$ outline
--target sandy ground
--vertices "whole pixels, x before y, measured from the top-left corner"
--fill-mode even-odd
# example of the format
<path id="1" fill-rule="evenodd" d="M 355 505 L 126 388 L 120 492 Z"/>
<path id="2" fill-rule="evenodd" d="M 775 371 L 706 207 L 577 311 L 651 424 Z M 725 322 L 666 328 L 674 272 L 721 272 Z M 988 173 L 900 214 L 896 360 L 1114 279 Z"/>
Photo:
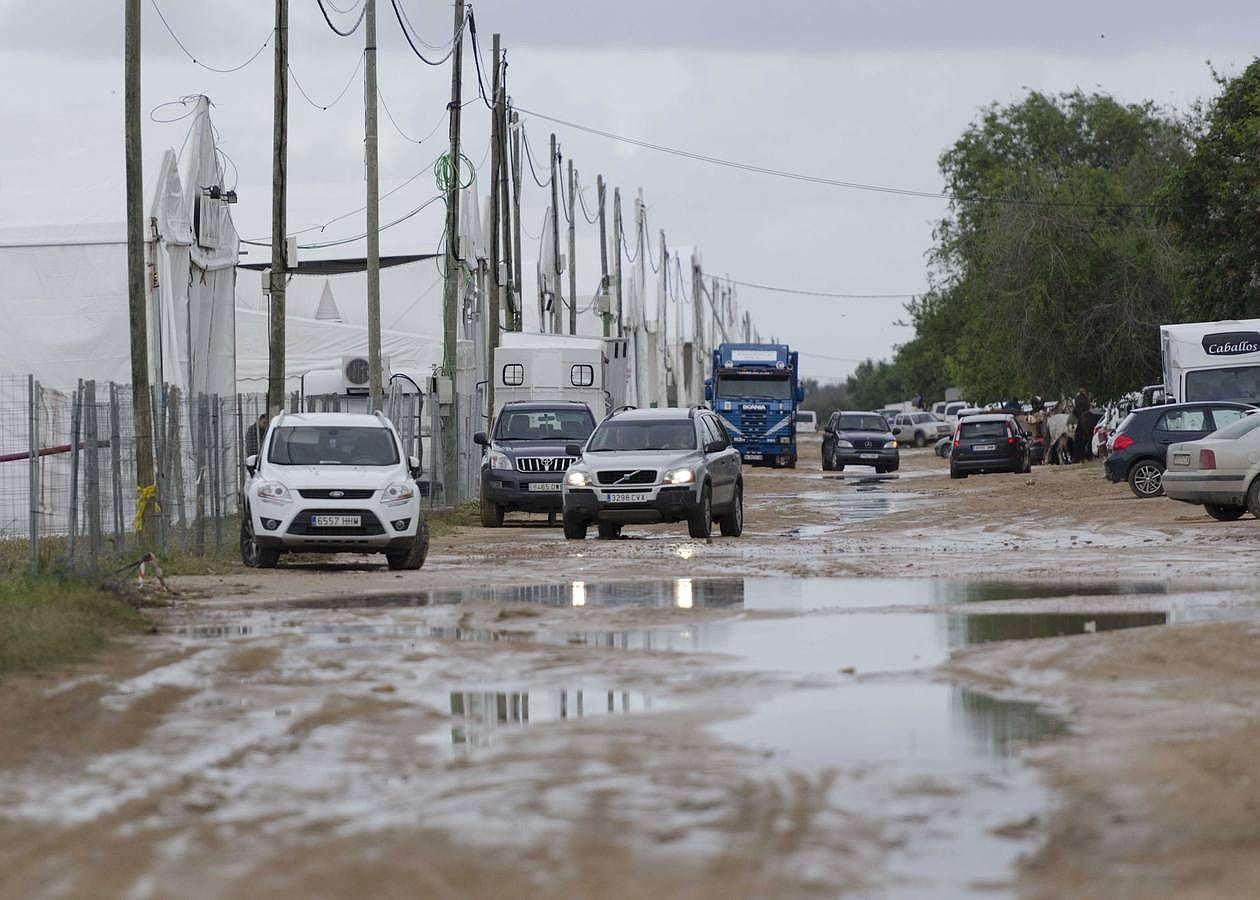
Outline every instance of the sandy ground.
<path id="1" fill-rule="evenodd" d="M 1260 880 L 1260 758 L 1255 753 L 1257 686 L 1256 520 L 1216 523 L 1198 509 L 1164 500 L 1138 501 L 1091 465 L 953 482 L 930 451 L 907 451 L 898 478 L 873 481 L 864 469 L 822 474 L 812 441 L 798 471 L 747 470 L 746 536 L 694 543 L 683 526 L 631 528 L 625 540 L 569 542 L 542 521 L 499 530 L 466 529 L 435 541 L 424 570 L 403 575 L 357 559 L 229 577 L 179 578 L 176 605 L 156 613 L 162 633 L 128 643 L 77 669 L 5 683 L 0 700 L 0 897 L 424 896 L 429 897 L 813 897 L 817 896 L 1254 897 Z M 798 744 L 848 745 L 842 709 L 886 696 L 890 722 L 939 689 L 976 715 L 1007 723 L 1011 709 L 1036 709 L 1062 723 L 985 762 L 911 753 L 795 752 Z M 1175 626 L 949 647 L 936 656 L 844 644 L 843 635 L 933 618 L 1059 612 L 1095 615 L 1164 610 Z M 844 578 L 861 595 L 839 610 L 800 614 L 785 606 L 703 604 L 706 577 L 772 592 L 820 576 Z M 937 598 L 900 602 L 878 577 L 1027 581 L 1028 595 L 971 606 Z M 573 585 L 618 581 L 666 593 L 695 578 L 665 607 L 576 605 Z M 801 640 L 836 629 L 839 658 L 824 668 L 746 654 L 740 647 Z M 805 710 L 745 740 L 742 724 Z M 475 602 L 445 603 L 468 588 L 483 588 Z"/>

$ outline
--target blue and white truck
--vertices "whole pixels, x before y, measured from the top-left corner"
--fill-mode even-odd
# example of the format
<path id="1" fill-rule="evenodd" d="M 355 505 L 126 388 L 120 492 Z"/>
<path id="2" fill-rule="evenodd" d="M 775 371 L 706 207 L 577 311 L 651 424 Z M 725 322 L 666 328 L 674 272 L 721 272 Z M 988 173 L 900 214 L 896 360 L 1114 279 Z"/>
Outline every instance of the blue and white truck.
<path id="1" fill-rule="evenodd" d="M 711 377 L 704 383 L 706 400 L 723 421 L 744 461 L 750 464 L 794 468 L 797 460 L 795 421 L 797 406 L 804 398 L 804 389 L 799 380 L 798 353 L 781 344 L 721 343 L 713 353 Z"/>

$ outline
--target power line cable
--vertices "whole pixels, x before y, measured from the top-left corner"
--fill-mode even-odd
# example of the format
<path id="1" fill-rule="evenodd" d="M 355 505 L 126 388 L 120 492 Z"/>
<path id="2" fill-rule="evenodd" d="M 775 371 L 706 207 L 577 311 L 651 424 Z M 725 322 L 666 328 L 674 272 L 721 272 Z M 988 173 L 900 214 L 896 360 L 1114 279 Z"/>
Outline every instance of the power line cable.
<path id="1" fill-rule="evenodd" d="M 450 47 L 440 59 L 434 60 L 428 59 L 416 44 L 416 40 L 432 47 L 422 40 L 417 32 L 413 41 L 412 30 L 410 22 L 397 0 L 390 0 L 401 30 L 414 54 L 425 64 L 435 67 L 442 65 L 453 53 L 458 39 L 462 37 L 463 31 L 467 24 L 470 14 L 465 15 L 465 20 L 461 24 L 459 34 L 452 38 Z"/>
<path id="2" fill-rule="evenodd" d="M 266 38 L 255 52 L 243 62 L 237 65 L 229 67 L 218 67 L 203 62 L 187 47 L 174 30 L 163 13 L 156 0 L 150 0 L 152 6 L 163 26 L 175 43 L 191 62 L 209 71 L 221 74 L 233 73 L 246 67 L 259 57 L 271 42 L 275 34 L 274 27 L 269 30 Z"/>
<path id="3" fill-rule="evenodd" d="M 333 22 L 325 5 L 326 0 L 317 0 L 317 3 L 329 28 L 337 35 L 343 37 L 350 37 L 356 32 L 363 22 L 367 9 L 367 4 L 363 3 L 358 16 L 354 24 L 348 31 L 344 31 L 338 28 Z M 348 12 L 354 11 L 352 7 Z"/>
<path id="4" fill-rule="evenodd" d="M 335 12 L 342 15 L 351 15 L 354 11 L 365 0 L 355 0 L 350 6 L 345 9 L 340 8 L 331 0 L 325 0 L 327 6 Z"/>
<path id="5" fill-rule="evenodd" d="M 919 296 L 925 292 L 885 293 L 867 293 L 837 292 L 800 289 L 734 279 L 714 273 L 705 272 L 703 276 L 711 278 L 715 277 L 724 282 L 749 288 L 771 292 L 823 298 L 846 299 L 909 299 Z"/>
<path id="6" fill-rule="evenodd" d="M 538 176 L 535 168 L 531 146 L 527 133 L 522 126 L 521 130 L 525 150 L 525 154 L 529 169 L 533 179 L 540 188 L 545 189 L 549 188 L 551 184 L 551 175 L 549 174 L 547 181 L 543 182 Z"/>
<path id="7" fill-rule="evenodd" d="M 312 106 L 322 111 L 328 110 L 346 96 L 350 88 L 355 82 L 365 57 L 365 52 L 361 52 L 355 68 L 343 87 L 333 100 L 326 104 L 319 103 L 310 96 L 299 81 L 291 65 L 287 65 L 288 72 L 294 84 L 298 89 L 300 95 Z"/>
<path id="8" fill-rule="evenodd" d="M 594 225 L 598 223 L 598 209 L 594 217 L 588 212 L 584 198 L 584 189 L 580 184 L 580 177 L 577 192 L 577 198 L 582 211 L 583 216 L 589 224 Z"/>
<path id="9" fill-rule="evenodd" d="M 443 51 L 453 46 L 454 41 L 453 37 L 440 44 L 434 44 L 423 39 L 420 34 L 411 21 L 407 13 L 405 3 L 400 1 L 397 5 L 397 10 L 417 41 L 428 49 L 434 51 Z M 462 36 L 462 27 L 460 32 Z"/>
<path id="10" fill-rule="evenodd" d="M 483 77 L 481 55 L 477 34 L 474 14 L 470 5 L 467 16 L 469 31 L 471 37 L 475 67 L 480 95 L 487 108 L 493 111 L 494 106 L 487 94 Z"/>
<path id="11" fill-rule="evenodd" d="M 1156 208 L 1160 204 L 1145 202 L 1120 202 L 1116 203 L 993 196 L 987 195 L 965 196 L 944 192 L 933 192 L 890 186 L 850 181 L 780 169 L 703 154 L 621 135 L 516 106 L 517 111 L 583 132 L 662 153 L 674 155 L 697 161 L 747 172 L 809 183 L 854 190 L 961 203 L 988 203 L 1030 206 L 1052 206 L 1118 209 L 1123 208 Z"/>
<path id="12" fill-rule="evenodd" d="M 435 202 L 444 200 L 442 193 L 432 197 L 419 206 L 390 222 L 380 226 L 379 230 L 384 231 L 408 220 Z M 367 231 L 354 236 L 330 241 L 311 244 L 299 244 L 299 249 L 311 250 L 328 248 L 352 243 L 364 239 L 367 235 Z M 261 241 L 241 239 L 241 243 L 256 246 L 270 246 L 270 241 Z"/>

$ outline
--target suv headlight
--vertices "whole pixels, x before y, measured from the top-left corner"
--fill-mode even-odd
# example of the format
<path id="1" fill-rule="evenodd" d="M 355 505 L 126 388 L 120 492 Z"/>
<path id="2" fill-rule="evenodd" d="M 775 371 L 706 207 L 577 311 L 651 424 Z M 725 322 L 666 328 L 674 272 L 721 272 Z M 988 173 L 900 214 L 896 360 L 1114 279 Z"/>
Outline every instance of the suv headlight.
<path id="1" fill-rule="evenodd" d="M 489 465 L 491 469 L 498 470 L 514 470 L 515 468 L 512 459 L 502 452 L 497 450 L 491 450 L 489 454 Z"/>
<path id="2" fill-rule="evenodd" d="M 285 485 L 277 481 L 264 481 L 259 484 L 256 490 L 257 497 L 261 500 L 279 504 L 289 503 L 293 497 Z"/>
<path id="3" fill-rule="evenodd" d="M 836 440 L 836 447 L 848 448 L 852 448 L 853 446 L 852 442 L 847 440 L 841 439 Z"/>
<path id="4" fill-rule="evenodd" d="M 888 448 L 896 449 L 898 446 L 898 442 L 894 439 L 886 442 L 884 446 Z"/>
<path id="5" fill-rule="evenodd" d="M 690 468 L 676 468 L 665 471 L 662 479 L 663 483 L 673 485 L 681 485 L 690 484 L 695 481 L 695 472 Z"/>
<path id="6" fill-rule="evenodd" d="M 592 478 L 590 473 L 583 470 L 571 468 L 565 475 L 564 482 L 567 486 L 580 487 L 589 486 L 592 482 Z"/>
<path id="7" fill-rule="evenodd" d="M 415 494 L 415 490 L 411 484 L 407 482 L 396 482 L 388 485 L 382 492 L 382 502 L 386 505 L 399 505 L 407 502 L 414 498 Z"/>

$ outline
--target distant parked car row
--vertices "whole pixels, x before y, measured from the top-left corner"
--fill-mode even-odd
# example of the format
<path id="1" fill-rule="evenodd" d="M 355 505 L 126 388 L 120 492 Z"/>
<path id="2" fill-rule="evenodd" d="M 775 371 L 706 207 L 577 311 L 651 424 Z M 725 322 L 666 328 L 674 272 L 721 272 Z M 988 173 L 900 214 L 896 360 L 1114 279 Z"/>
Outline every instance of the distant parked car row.
<path id="1" fill-rule="evenodd" d="M 1222 401 L 1185 403 L 1136 409 L 1123 420 L 1109 440 L 1109 452 L 1104 464 L 1105 478 L 1114 483 L 1127 482 L 1135 496 L 1145 499 L 1159 496 L 1164 493 L 1163 477 L 1168 464 L 1168 448 L 1174 444 L 1200 440 L 1254 412 L 1254 408 L 1247 404 Z"/>

